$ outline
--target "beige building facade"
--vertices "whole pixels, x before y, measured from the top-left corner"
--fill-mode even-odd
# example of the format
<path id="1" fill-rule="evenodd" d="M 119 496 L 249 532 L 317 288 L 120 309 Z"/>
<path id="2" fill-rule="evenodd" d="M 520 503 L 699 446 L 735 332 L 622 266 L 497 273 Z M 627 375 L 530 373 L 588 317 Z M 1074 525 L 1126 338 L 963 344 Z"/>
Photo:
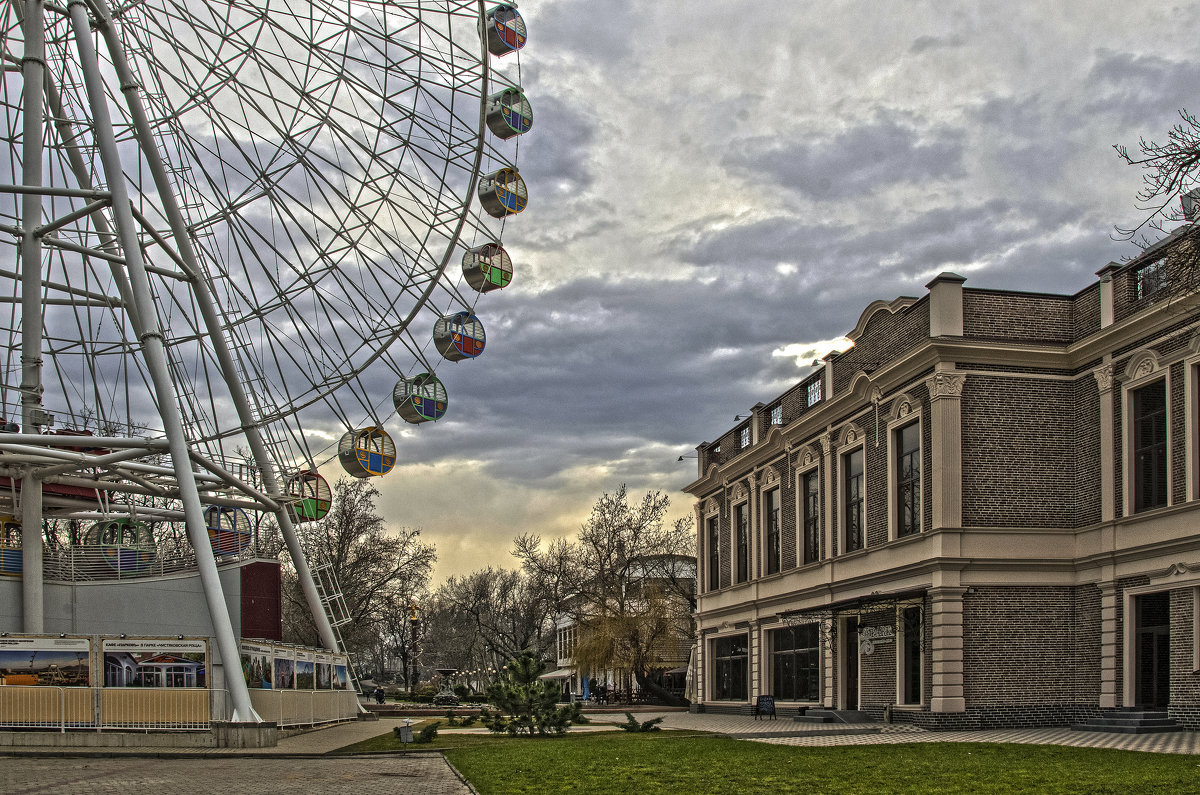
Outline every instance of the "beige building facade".
<path id="1" fill-rule="evenodd" d="M 929 283 L 925 295 L 870 303 L 848 336 L 855 344 L 783 394 L 753 407 L 749 418 L 698 449 L 697 478 L 684 489 L 695 497 L 699 594 L 695 667 L 698 709 L 748 712 L 759 695 L 772 695 L 783 714 L 817 708 L 851 710 L 934 728 L 1077 724 L 1122 707 L 1159 708 L 1185 727 L 1200 728 L 1200 320 L 1194 297 L 1171 291 L 1166 275 L 1177 238 L 1124 265 L 1109 263 L 1083 291 L 1062 295 L 971 288 L 956 274 L 942 274 Z"/>

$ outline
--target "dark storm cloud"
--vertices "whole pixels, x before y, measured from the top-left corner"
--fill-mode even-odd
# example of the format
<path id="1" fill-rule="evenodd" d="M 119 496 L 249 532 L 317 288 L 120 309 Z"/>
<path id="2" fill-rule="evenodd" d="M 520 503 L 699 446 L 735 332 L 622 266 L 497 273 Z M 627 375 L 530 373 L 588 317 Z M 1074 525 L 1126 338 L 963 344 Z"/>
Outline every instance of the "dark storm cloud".
<path id="1" fill-rule="evenodd" d="M 1165 131 L 1173 123 L 1176 111 L 1181 108 L 1195 108 L 1197 104 L 1196 86 L 1200 86 L 1200 63 L 1195 60 L 1173 60 L 1155 55 L 1139 55 L 1131 53 L 1100 50 L 1086 80 L 1083 108 L 1085 113 L 1115 116 L 1125 123 L 1145 132 L 1146 138 L 1165 137 Z"/>
<path id="2" fill-rule="evenodd" d="M 957 176 L 962 174 L 963 136 L 961 131 L 943 127 L 918 129 L 910 123 L 882 114 L 872 121 L 844 132 L 803 140 L 796 138 L 784 140 L 774 134 L 735 141 L 723 162 L 728 167 L 779 183 L 813 199 L 834 200 L 860 195 L 866 196 L 884 186 Z"/>

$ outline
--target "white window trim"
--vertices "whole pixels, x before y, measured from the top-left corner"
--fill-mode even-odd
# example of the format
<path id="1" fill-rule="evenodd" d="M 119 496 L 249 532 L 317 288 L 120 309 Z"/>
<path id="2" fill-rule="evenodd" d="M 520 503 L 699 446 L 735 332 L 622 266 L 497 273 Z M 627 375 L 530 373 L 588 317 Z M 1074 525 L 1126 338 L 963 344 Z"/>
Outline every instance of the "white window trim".
<path id="1" fill-rule="evenodd" d="M 1189 347 L 1192 353 L 1184 359 L 1184 437 L 1185 459 L 1185 489 L 1184 500 L 1189 501 L 1200 499 L 1200 444 L 1197 439 L 1200 429 L 1200 424 L 1197 419 L 1197 413 L 1200 409 L 1200 341 L 1200 332 L 1192 336 Z"/>
<path id="2" fill-rule="evenodd" d="M 760 576 L 765 577 L 769 576 L 774 577 L 783 573 L 783 498 L 782 479 L 774 467 L 769 466 L 764 469 L 761 475 L 757 492 L 758 502 L 761 507 L 758 518 L 758 528 L 759 552 L 762 558 L 759 569 Z M 776 491 L 777 510 L 779 521 L 779 566 L 775 572 L 768 574 L 768 569 L 766 557 L 767 553 L 766 496 L 769 491 Z"/>
<path id="3" fill-rule="evenodd" d="M 751 492 L 744 484 L 740 484 L 734 492 L 729 509 L 730 587 L 747 584 L 755 579 L 754 562 L 755 545 L 754 540 L 754 514 L 750 497 Z M 745 506 L 747 521 L 748 548 L 747 553 L 747 578 L 744 582 L 737 579 L 738 573 L 737 541 L 738 525 L 736 520 L 738 507 Z"/>
<path id="4" fill-rule="evenodd" d="M 708 522 L 715 517 L 717 523 L 716 539 L 717 543 L 716 555 L 717 561 L 717 584 L 716 588 L 708 587 L 711 580 L 707 579 L 708 571 L 706 571 L 706 578 L 704 582 L 706 593 L 712 593 L 720 590 L 721 557 L 719 548 L 720 542 L 720 504 L 715 500 L 710 500 L 707 509 L 704 513 L 702 521 L 702 531 L 704 539 L 705 551 L 709 552 L 707 548 L 711 538 L 708 531 Z M 703 565 L 708 569 L 711 558 L 706 554 Z"/>
<path id="5" fill-rule="evenodd" d="M 896 665 L 896 676 L 895 709 L 919 709 L 926 700 L 926 683 L 924 679 L 924 671 L 926 651 L 923 634 L 927 614 L 922 604 L 901 604 L 901 611 L 897 617 L 897 628 L 895 645 Z M 921 700 L 917 702 L 902 702 L 904 691 L 904 647 L 907 641 L 905 626 L 903 618 L 903 610 L 914 607 L 921 610 L 921 624 L 918 631 L 922 633 L 922 637 L 920 645 L 920 656 L 917 675 L 921 681 Z"/>
<path id="6" fill-rule="evenodd" d="M 863 523 L 862 532 L 862 547 L 852 552 L 862 552 L 868 548 L 867 521 L 870 495 L 868 485 L 865 434 L 856 424 L 849 424 L 839 433 L 835 445 L 835 453 L 837 477 L 836 487 L 838 496 L 837 507 L 837 535 L 839 556 L 852 553 L 847 552 L 846 506 L 847 502 L 845 462 L 848 454 L 857 449 L 861 450 L 863 461 L 862 508 Z"/>
<path id="7" fill-rule="evenodd" d="M 822 456 L 820 450 L 813 447 L 807 447 L 798 456 L 793 468 L 795 503 L 794 507 L 796 535 L 796 568 L 815 565 L 821 562 L 822 543 L 824 532 L 824 519 L 821 500 L 823 489 L 820 467 Z M 806 562 L 804 559 L 804 526 L 805 522 L 804 505 L 806 495 L 802 488 L 805 476 L 816 471 L 818 488 L 817 527 L 817 560 Z"/>
<path id="8" fill-rule="evenodd" d="M 917 529 L 915 535 L 924 531 L 924 488 L 926 477 L 924 463 L 923 406 L 905 393 L 894 399 L 886 421 L 887 444 L 887 474 L 888 535 L 889 541 L 899 539 L 898 506 L 898 481 L 899 473 L 897 463 L 898 446 L 896 442 L 897 432 L 916 421 L 918 440 L 918 458 L 921 470 L 918 481 Z"/>
<path id="9" fill-rule="evenodd" d="M 1133 411 L 1132 392 L 1162 379 L 1165 384 L 1166 410 L 1166 466 L 1167 506 L 1173 505 L 1175 496 L 1171 477 L 1173 444 L 1172 423 L 1172 383 L 1169 368 L 1153 351 L 1145 350 L 1134 355 L 1126 368 L 1122 385 L 1122 517 L 1134 516 L 1133 495 L 1134 463 L 1133 456 Z"/>
<path id="10" fill-rule="evenodd" d="M 828 650 L 826 646 L 821 640 L 823 633 L 820 621 L 810 621 L 795 626 L 813 625 L 817 627 L 818 649 L 817 675 L 818 679 L 817 689 L 818 697 L 814 700 L 783 700 L 776 698 L 776 704 L 792 704 L 813 707 L 824 703 L 823 695 L 825 691 L 826 666 Z M 763 627 L 761 646 L 763 651 L 762 680 L 765 687 L 763 693 L 776 693 L 778 689 L 773 679 L 775 671 L 773 661 L 774 645 L 770 634 L 775 631 L 794 627 L 786 623 L 778 623 Z"/>

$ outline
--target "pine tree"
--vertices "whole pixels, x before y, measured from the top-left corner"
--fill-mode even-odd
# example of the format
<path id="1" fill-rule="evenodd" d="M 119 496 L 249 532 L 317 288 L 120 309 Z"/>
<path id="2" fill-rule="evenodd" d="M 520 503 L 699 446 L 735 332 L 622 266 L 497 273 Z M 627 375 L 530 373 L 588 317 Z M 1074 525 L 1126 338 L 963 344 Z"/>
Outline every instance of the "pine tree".
<path id="1" fill-rule="evenodd" d="M 530 651 L 525 651 L 518 657 L 508 662 L 499 678 L 488 690 L 488 700 L 499 709 L 500 715 L 490 715 L 486 718 L 488 727 L 493 731 L 506 731 L 513 736 L 562 734 L 569 727 L 574 710 L 571 705 L 559 705 L 557 685 L 537 678 L 545 671 L 545 664 Z"/>

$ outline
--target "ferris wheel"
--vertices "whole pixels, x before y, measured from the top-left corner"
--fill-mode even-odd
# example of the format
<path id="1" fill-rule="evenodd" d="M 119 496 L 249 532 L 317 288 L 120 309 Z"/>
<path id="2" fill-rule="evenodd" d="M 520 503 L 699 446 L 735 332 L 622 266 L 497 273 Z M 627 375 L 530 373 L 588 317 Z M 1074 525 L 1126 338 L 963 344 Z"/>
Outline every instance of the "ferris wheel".
<path id="1" fill-rule="evenodd" d="M 76 460 L 75 489 L 85 477 L 107 478 L 94 494 L 118 493 L 121 463 L 155 452 L 163 470 L 123 471 L 144 490 L 159 487 L 179 503 L 194 547 L 203 536 L 199 500 L 214 506 L 222 545 L 234 538 L 221 523 L 245 507 L 275 506 L 282 525 L 319 518 L 328 507 L 328 488 L 316 467 L 335 458 L 355 477 L 383 475 L 395 465 L 397 452 L 386 423 L 435 421 L 446 414 L 450 394 L 436 372 L 441 363 L 477 358 L 485 349 L 481 297 L 511 283 L 512 261 L 502 242 L 506 219 L 525 208 L 529 194 L 517 168 L 518 136 L 532 128 L 533 111 L 520 86 L 519 52 L 526 40 L 525 22 L 512 4 L 485 6 L 482 0 L 143 0 L 112 7 L 104 0 L 73 0 L 66 5 L 12 2 L 0 8 L 6 70 L 1 104 L 9 153 L 0 171 L 0 230 L 12 244 L 0 250 L 0 334 L 4 339 L 0 427 L 19 443 L 0 445 L 0 470 L 12 485 L 20 468 Z M 48 458 L 28 452 L 32 437 L 96 435 L 95 447 L 59 445 Z M 45 511 L 79 511 L 63 488 L 46 498 Z M 292 557 L 304 569 L 302 552 L 289 536 Z M 26 8 L 38 8 L 43 19 L 25 19 Z M 240 456 L 253 476 L 233 467 Z"/>

